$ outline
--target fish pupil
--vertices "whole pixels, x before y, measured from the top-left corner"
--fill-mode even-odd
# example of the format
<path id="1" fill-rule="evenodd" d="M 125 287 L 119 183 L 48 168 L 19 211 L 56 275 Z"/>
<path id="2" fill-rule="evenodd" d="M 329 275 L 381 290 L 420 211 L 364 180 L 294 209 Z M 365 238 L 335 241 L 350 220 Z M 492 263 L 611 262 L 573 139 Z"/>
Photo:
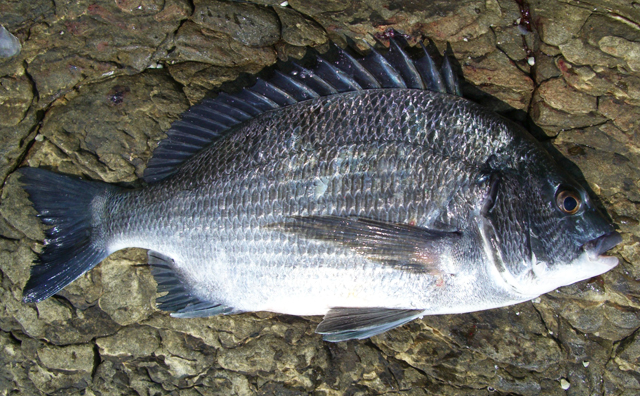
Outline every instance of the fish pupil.
<path id="1" fill-rule="evenodd" d="M 564 209 L 568 212 L 572 212 L 577 208 L 578 204 L 577 200 L 574 197 L 568 196 L 566 198 L 565 196 L 563 203 Z"/>

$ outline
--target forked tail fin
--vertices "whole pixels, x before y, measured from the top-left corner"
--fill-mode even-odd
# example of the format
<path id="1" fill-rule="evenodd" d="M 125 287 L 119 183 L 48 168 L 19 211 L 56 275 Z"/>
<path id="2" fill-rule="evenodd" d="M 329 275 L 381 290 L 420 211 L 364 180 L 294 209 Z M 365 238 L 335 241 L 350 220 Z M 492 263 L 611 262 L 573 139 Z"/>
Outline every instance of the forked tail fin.
<path id="1" fill-rule="evenodd" d="M 96 231 L 100 225 L 99 214 L 102 210 L 109 192 L 118 189 L 105 183 L 87 181 L 74 177 L 62 175 L 36 168 L 19 168 L 21 184 L 28 194 L 43 224 L 50 227 L 45 232 L 44 248 L 35 265 L 31 268 L 31 276 L 23 291 L 23 302 L 39 302 L 55 294 L 108 256 L 105 238 Z"/>

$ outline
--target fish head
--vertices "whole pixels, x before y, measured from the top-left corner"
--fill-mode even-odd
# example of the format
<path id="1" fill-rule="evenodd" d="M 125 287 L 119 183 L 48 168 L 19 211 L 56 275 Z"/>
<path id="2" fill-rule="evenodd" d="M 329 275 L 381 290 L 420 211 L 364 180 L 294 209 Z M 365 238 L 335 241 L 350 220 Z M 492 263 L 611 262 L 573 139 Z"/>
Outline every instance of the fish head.
<path id="1" fill-rule="evenodd" d="M 538 181 L 528 195 L 532 197 L 528 211 L 530 230 L 529 236 L 530 244 L 530 269 L 527 277 L 529 284 L 524 288 L 530 288 L 533 294 L 542 294 L 563 286 L 594 277 L 610 270 L 618 264 L 618 259 L 604 254 L 622 241 L 620 234 L 616 232 L 613 225 L 595 204 L 584 187 L 558 169 L 547 169 L 544 173 L 537 175 Z"/>

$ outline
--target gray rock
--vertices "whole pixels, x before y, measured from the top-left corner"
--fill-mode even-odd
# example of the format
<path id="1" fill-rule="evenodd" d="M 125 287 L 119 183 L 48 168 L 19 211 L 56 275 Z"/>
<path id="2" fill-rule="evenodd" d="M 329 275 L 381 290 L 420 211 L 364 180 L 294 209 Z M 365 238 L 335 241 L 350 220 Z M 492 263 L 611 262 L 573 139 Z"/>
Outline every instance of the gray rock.
<path id="1" fill-rule="evenodd" d="M 33 0 L 35 1 L 23 2 L 18 2 L 6 3 L 2 5 L 2 11 L 0 14 L 0 24 L 12 30 L 15 28 L 29 24 L 33 24 L 35 20 L 40 20 L 44 18 L 50 18 L 53 16 L 55 7 L 54 4 L 46 0 Z"/>
<path id="2" fill-rule="evenodd" d="M 261 47 L 273 45 L 280 39 L 280 24 L 277 15 L 269 8 L 245 3 L 231 2 L 217 2 L 213 3 L 197 0 L 194 2 L 195 8 L 191 19 L 202 27 L 210 30 L 227 34 L 244 45 L 252 47 Z"/>
<path id="3" fill-rule="evenodd" d="M 13 239 L 14 240 L 22 238 L 24 235 L 17 230 L 12 226 L 1 216 L 0 217 L 0 237 L 8 239 Z"/>
<path id="4" fill-rule="evenodd" d="M 160 338 L 157 329 L 144 326 L 132 326 L 124 328 L 116 334 L 111 336 L 97 339 L 96 344 L 100 350 L 101 356 L 111 356 L 116 357 L 120 356 L 137 358 L 152 355 L 160 346 Z"/>
<path id="5" fill-rule="evenodd" d="M 465 59 L 476 59 L 481 58 L 495 51 L 496 49 L 498 39 L 497 35 L 492 32 L 487 32 L 477 37 L 471 38 L 452 43 L 451 44 L 452 49 L 458 58 Z M 512 32 L 503 31 L 500 39 L 506 40 L 506 37 L 512 38 Z M 518 48 L 520 51 L 524 51 L 520 42 Z"/>
<path id="6" fill-rule="evenodd" d="M 592 14 L 593 10 L 589 8 L 576 5 L 559 2 L 546 2 L 540 4 L 540 8 L 536 8 L 537 25 L 541 40 L 547 44 L 554 46 L 559 46 L 566 43 L 577 35 L 580 31 L 588 17 Z"/>
<path id="7" fill-rule="evenodd" d="M 215 349 L 208 346 L 201 340 L 184 333 L 167 330 L 162 330 L 160 334 L 162 341 L 162 349 L 155 352 L 158 356 L 164 356 L 164 363 L 168 366 L 168 370 L 172 377 L 181 380 L 190 377 L 194 377 L 200 374 L 204 374 L 211 365 L 211 359 L 213 354 L 215 354 Z M 185 380 L 190 386 L 194 384 L 194 380 Z M 176 386 L 180 383 L 176 381 Z"/>
<path id="8" fill-rule="evenodd" d="M 561 133 L 556 140 L 556 146 L 564 156 L 579 166 L 585 178 L 589 181 L 591 188 L 602 196 L 614 203 L 612 209 L 616 211 L 620 210 L 620 214 L 631 219 L 638 216 L 635 207 L 624 209 L 624 200 L 636 202 L 640 195 L 638 188 L 638 178 L 640 174 L 636 165 L 640 162 L 638 157 L 637 146 L 633 137 L 618 128 L 612 123 L 606 123 L 596 127 L 592 127 L 581 130 L 569 131 Z M 629 223 L 629 230 L 636 236 L 638 230 Z"/>
<path id="9" fill-rule="evenodd" d="M 611 14 L 592 13 L 586 20 L 581 28 L 577 38 L 572 38 L 558 46 L 565 58 L 572 63 L 580 65 L 596 65 L 610 68 L 618 66 L 628 66 L 627 59 L 636 67 L 633 42 L 640 40 L 640 33 L 629 25 L 625 23 L 623 19 L 616 18 Z M 623 47 L 618 50 L 614 47 L 617 43 L 633 53 L 623 55 Z"/>
<path id="10" fill-rule="evenodd" d="M 28 67 L 28 72 L 32 77 L 41 100 L 39 106 L 47 106 L 51 102 L 67 94 L 79 85 L 84 84 L 92 80 L 97 80 L 114 74 L 118 69 L 116 66 L 107 62 L 100 62 L 75 55 L 68 55 L 68 49 L 61 49 L 57 51 L 50 51 L 38 56 L 31 61 Z"/>
<path id="11" fill-rule="evenodd" d="M 4 103 L 0 109 L 0 127 L 16 126 L 24 119 L 33 99 L 33 88 L 28 78 L 24 74 L 16 77 L 6 77 L 0 78 L 0 103 Z"/>
<path id="12" fill-rule="evenodd" d="M 151 304 L 156 293 L 156 286 L 147 268 L 140 268 L 135 265 L 146 261 L 146 252 L 138 250 L 137 252 L 118 252 L 110 257 L 101 264 L 101 280 L 103 292 L 98 301 L 99 307 L 111 317 L 118 324 L 124 326 L 140 322 L 148 318 L 155 309 Z"/>
<path id="13" fill-rule="evenodd" d="M 527 53 L 522 43 L 523 37 L 518 26 L 510 26 L 506 27 L 500 27 L 496 29 L 495 38 L 496 43 L 492 46 L 498 48 L 503 52 L 511 59 L 515 61 L 524 61 L 527 57 Z"/>
<path id="14" fill-rule="evenodd" d="M 125 371 L 125 366 L 117 359 L 112 360 L 104 359 L 98 366 L 95 372 L 91 386 L 92 391 L 98 394 L 137 395 L 137 392 L 131 388 L 130 378 Z M 155 390 L 151 381 L 148 381 L 148 390 L 162 393 L 163 389 L 159 384 L 155 384 Z"/>
<path id="15" fill-rule="evenodd" d="M 614 125 L 632 136 L 633 132 L 638 131 L 638 126 L 640 126 L 640 121 L 638 118 L 640 111 L 638 107 L 627 104 L 622 100 L 615 99 L 610 96 L 602 96 L 598 105 L 598 110 L 601 113 L 612 121 Z"/>
<path id="16" fill-rule="evenodd" d="M 595 47 L 589 45 L 580 39 L 572 39 L 567 42 L 559 46 L 561 52 L 566 59 L 575 64 L 580 65 L 595 65 L 610 68 L 623 64 L 621 61 L 604 53 Z"/>
<path id="17" fill-rule="evenodd" d="M 270 47 L 259 47 L 255 48 L 247 46 L 236 40 L 230 40 L 227 34 L 208 29 L 189 21 L 181 26 L 175 37 L 176 53 L 169 58 L 174 62 L 195 61 L 226 67 L 235 66 L 245 66 L 255 64 L 265 66 L 275 63 L 275 52 Z"/>
<path id="18" fill-rule="evenodd" d="M 615 354 L 616 354 L 615 360 L 618 364 L 620 368 L 626 371 L 633 370 L 637 372 L 640 370 L 640 335 L 637 333 L 622 342 L 618 347 Z"/>
<path id="19" fill-rule="evenodd" d="M 562 73 L 556 65 L 553 57 L 549 56 L 545 54 L 541 53 L 536 57 L 535 80 L 539 83 L 552 78 L 558 77 L 562 75 Z"/>
<path id="20" fill-rule="evenodd" d="M 27 110 L 24 114 L 17 105 L 14 112 L 6 118 L 8 124 L 17 121 L 17 125 L 0 127 L 0 180 L 5 181 L 9 173 L 13 171 L 18 164 L 20 160 L 24 157 L 25 151 L 36 136 L 38 117 L 36 110 L 32 107 Z M 9 97 L 8 102 L 12 102 L 16 103 L 21 100 L 15 100 Z"/>
<path id="21" fill-rule="evenodd" d="M 241 374 L 229 371 L 219 370 L 212 370 L 212 372 L 202 378 L 201 386 L 196 388 L 203 394 L 208 395 L 224 396 L 230 394 L 242 396 L 250 396 L 256 394 L 255 387 L 251 385 L 247 377 Z"/>
<path id="22" fill-rule="evenodd" d="M 546 80 L 538 86 L 537 92 L 540 97 L 546 104 L 555 109 L 571 114 L 576 114 L 580 115 L 595 112 L 598 106 L 596 97 L 582 93 L 569 87 L 564 80 L 560 78 Z"/>
<path id="23" fill-rule="evenodd" d="M 33 217 L 37 213 L 29 203 L 28 196 L 22 189 L 19 184 L 19 179 L 17 175 L 12 175 L 4 186 L 1 197 L 0 204 L 0 215 L 11 227 L 32 240 L 42 241 L 44 237 L 42 228 L 37 219 Z"/>
<path id="24" fill-rule="evenodd" d="M 544 129 L 549 136 L 556 136 L 559 131 L 568 129 L 583 128 L 599 124 L 605 121 L 605 117 L 595 112 L 583 114 L 573 114 L 554 108 L 549 104 L 537 93 L 532 99 L 531 117 L 536 124 Z M 559 104 L 562 100 L 553 101 Z"/>
<path id="25" fill-rule="evenodd" d="M 463 65 L 463 71 L 466 80 L 477 86 L 483 86 L 483 91 L 495 97 L 515 109 L 527 109 L 534 89 L 534 84 L 530 77 L 521 71 L 518 67 L 513 64 L 505 54 L 499 51 L 494 51 L 484 57 L 477 59 L 468 59 Z"/>
<path id="26" fill-rule="evenodd" d="M 635 72 L 640 71 L 640 43 L 630 41 L 620 37 L 612 36 L 606 36 L 599 40 L 598 45 L 601 50 L 606 53 L 625 60 L 629 69 Z"/>
<path id="27" fill-rule="evenodd" d="M 31 31 L 31 40 L 25 43 L 24 53 L 29 55 L 28 68 L 41 97 L 39 107 L 44 108 L 52 101 L 66 94 L 81 85 L 104 80 L 115 74 L 129 74 L 138 73 L 149 67 L 156 65 L 158 61 L 165 58 L 172 42 L 173 33 L 179 25 L 190 13 L 190 9 L 179 1 L 167 1 L 163 8 L 147 4 L 137 6 L 147 12 L 133 13 L 124 11 L 113 2 L 99 2 L 77 7 L 68 5 L 61 8 L 72 15 L 40 25 Z M 39 45 L 49 45 L 47 51 L 42 51 Z"/>
<path id="28" fill-rule="evenodd" d="M 28 378 L 42 394 L 50 394 L 54 392 L 64 393 L 68 394 L 78 388 L 82 389 L 87 387 L 91 381 L 91 377 L 90 373 L 84 372 L 72 372 L 50 371 L 38 365 L 34 365 L 29 369 Z"/>
<path id="29" fill-rule="evenodd" d="M 236 80 L 243 72 L 253 74 L 259 72 L 264 66 L 260 64 L 250 64 L 245 67 L 240 68 L 236 67 L 229 67 L 213 66 L 207 63 L 191 62 L 183 62 L 169 65 L 168 69 L 173 79 L 183 85 L 183 90 L 190 104 L 195 104 L 201 100 L 206 94 L 223 83 Z"/>
<path id="30" fill-rule="evenodd" d="M 275 7 L 274 9 L 279 17 L 282 28 L 282 38 L 285 42 L 294 46 L 309 46 L 314 47 L 325 43 L 328 39 L 324 30 L 315 22 L 305 17 L 299 13 L 289 8 Z"/>
<path id="31" fill-rule="evenodd" d="M 54 370 L 77 371 L 90 373 L 93 367 L 94 361 L 94 353 L 92 345 L 71 345 L 66 347 L 44 346 L 38 350 L 38 356 L 44 367 Z"/>
<path id="32" fill-rule="evenodd" d="M 346 2 L 337 0 L 332 0 L 320 2 L 309 2 L 294 0 L 290 1 L 287 2 L 293 9 L 297 10 L 303 14 L 313 16 L 318 14 L 343 11 L 351 6 L 350 2 Z"/>
<path id="33" fill-rule="evenodd" d="M 0 239 L 0 269 L 4 277 L 11 283 L 22 287 L 28 279 L 28 273 L 27 269 L 30 265 L 29 261 L 35 257 L 29 246 L 25 243 L 21 241 L 13 241 L 5 239 Z"/>
<path id="34" fill-rule="evenodd" d="M 629 75 L 621 75 L 610 69 L 605 69 L 599 68 L 597 73 L 592 67 L 588 66 L 579 67 L 571 64 L 561 57 L 557 57 L 556 62 L 557 66 L 566 82 L 574 88 L 582 92 L 595 96 L 613 95 L 616 99 L 620 99 L 631 103 L 638 104 L 640 89 L 640 81 L 637 76 Z"/>
<path id="35" fill-rule="evenodd" d="M 64 320 L 61 318 L 44 327 L 44 334 L 41 338 L 57 345 L 64 345 L 84 343 L 88 343 L 97 337 L 104 337 L 115 333 L 119 328 L 118 324 L 111 320 L 109 316 L 97 307 L 93 306 L 86 309 L 84 311 L 76 310 L 71 318 Z"/>

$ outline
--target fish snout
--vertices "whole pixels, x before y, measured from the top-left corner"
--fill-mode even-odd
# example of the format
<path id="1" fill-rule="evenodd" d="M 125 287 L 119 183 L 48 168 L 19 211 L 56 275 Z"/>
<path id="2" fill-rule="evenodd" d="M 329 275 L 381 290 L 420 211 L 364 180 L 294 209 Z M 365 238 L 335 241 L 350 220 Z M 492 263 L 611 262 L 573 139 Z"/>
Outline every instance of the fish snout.
<path id="1" fill-rule="evenodd" d="M 622 242 L 622 238 L 620 234 L 616 231 L 612 231 L 592 240 L 588 242 L 583 245 L 583 249 L 589 256 L 593 260 L 597 259 L 606 252 Z"/>

